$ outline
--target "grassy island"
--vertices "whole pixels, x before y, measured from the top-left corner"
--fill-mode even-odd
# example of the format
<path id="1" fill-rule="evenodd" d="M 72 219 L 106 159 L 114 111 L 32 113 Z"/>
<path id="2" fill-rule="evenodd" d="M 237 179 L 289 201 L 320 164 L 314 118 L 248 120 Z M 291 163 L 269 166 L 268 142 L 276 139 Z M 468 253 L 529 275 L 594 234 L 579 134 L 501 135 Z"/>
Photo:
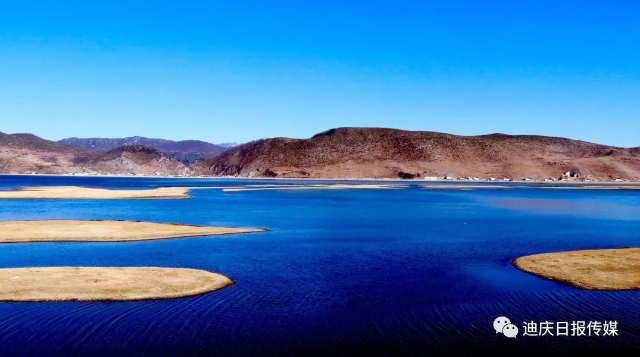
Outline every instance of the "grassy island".
<path id="1" fill-rule="evenodd" d="M 185 198 L 190 198 L 187 194 L 189 188 L 175 187 L 148 189 L 134 189 L 130 190 L 126 189 L 106 189 L 92 188 L 73 186 L 52 186 L 36 187 L 23 187 L 8 191 L 0 191 L 0 199 L 137 199 L 172 198 L 176 199 Z"/>
<path id="2" fill-rule="evenodd" d="M 28 268 L 14 268 L 0 269 L 0 301 L 119 301 L 176 298 L 197 295 L 217 290 L 233 284 L 232 280 L 222 275 L 202 270 L 178 268 L 140 267 L 32 267 Z"/>
<path id="3" fill-rule="evenodd" d="M 33 221 L 0 221 L 0 243 L 54 242 L 69 242 L 74 241 L 97 242 L 115 242 L 149 240 L 186 237 L 207 236 L 259 232 L 265 231 L 263 229 L 251 228 L 217 227 L 198 226 L 164 223 L 106 220 L 35 220 Z"/>
<path id="4" fill-rule="evenodd" d="M 592 290 L 621 290 L 640 289 L 640 248 L 623 248 L 619 249 L 600 249 L 538 254 L 518 258 L 513 261 L 514 266 L 523 271 L 548 279 L 564 283 L 575 287 Z"/>

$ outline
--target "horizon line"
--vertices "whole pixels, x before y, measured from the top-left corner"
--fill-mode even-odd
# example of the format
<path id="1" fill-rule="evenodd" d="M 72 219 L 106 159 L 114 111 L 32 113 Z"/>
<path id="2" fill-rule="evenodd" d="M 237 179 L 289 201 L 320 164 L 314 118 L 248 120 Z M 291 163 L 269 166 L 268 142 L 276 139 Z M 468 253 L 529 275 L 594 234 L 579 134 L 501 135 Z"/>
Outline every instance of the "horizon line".
<path id="1" fill-rule="evenodd" d="M 435 131 L 425 130 L 413 130 L 389 127 L 371 126 L 339 126 L 317 132 L 308 137 L 302 138 L 298 137 L 280 136 L 264 137 L 242 142 L 230 141 L 226 141 L 217 143 L 202 139 L 168 139 L 160 137 L 155 137 L 140 135 L 139 134 L 114 137 L 88 136 L 86 137 L 74 136 L 70 136 L 57 140 L 47 138 L 31 132 L 21 132 L 9 133 L 0 131 L 0 133 L 8 135 L 33 135 L 45 140 L 58 143 L 63 140 L 72 139 L 88 140 L 91 139 L 108 139 L 113 140 L 133 138 L 142 138 L 154 140 L 163 140 L 175 142 L 192 141 L 199 141 L 215 145 L 230 144 L 235 144 L 238 146 L 255 141 L 281 138 L 299 140 L 305 140 L 310 139 L 320 134 L 326 133 L 333 130 L 342 129 L 373 129 L 392 130 L 410 132 L 421 132 L 441 134 L 462 137 L 483 137 L 495 135 L 501 135 L 513 137 L 522 137 L 526 136 L 533 137 L 557 138 L 583 142 L 593 144 L 613 147 L 625 149 L 639 148 L 640 144 L 637 146 L 620 146 L 591 141 L 570 137 L 553 135 L 531 134 L 512 134 L 501 132 L 495 132 L 482 134 L 466 135 Z"/>

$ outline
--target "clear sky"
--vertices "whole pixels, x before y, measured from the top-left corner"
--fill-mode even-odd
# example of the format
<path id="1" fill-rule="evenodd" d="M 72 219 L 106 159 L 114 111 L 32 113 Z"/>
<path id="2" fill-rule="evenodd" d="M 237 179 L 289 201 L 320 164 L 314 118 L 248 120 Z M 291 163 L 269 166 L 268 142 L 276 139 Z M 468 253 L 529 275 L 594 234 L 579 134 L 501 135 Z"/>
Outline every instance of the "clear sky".
<path id="1" fill-rule="evenodd" d="M 171 139 L 199 139 L 214 142 L 244 141 L 277 136 L 304 138 L 336 126 L 368 126 L 435 131 L 466 135 L 494 133 L 555 135 L 620 146 L 640 146 L 640 1 L 492 1 L 400 1 L 315 1 L 198 1 L 6 0 L 0 8 L 0 132 L 30 132 L 54 141 L 66 137 L 118 137 L 138 135 Z"/>

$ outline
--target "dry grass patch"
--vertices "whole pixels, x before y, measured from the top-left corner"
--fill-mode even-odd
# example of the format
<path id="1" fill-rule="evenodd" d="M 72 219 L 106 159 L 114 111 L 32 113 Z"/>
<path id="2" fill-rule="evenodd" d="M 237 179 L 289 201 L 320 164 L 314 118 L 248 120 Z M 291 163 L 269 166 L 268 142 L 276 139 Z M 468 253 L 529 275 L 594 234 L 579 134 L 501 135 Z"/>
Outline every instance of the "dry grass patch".
<path id="1" fill-rule="evenodd" d="M 607 249 L 585 250 L 531 255 L 515 259 L 512 264 L 521 270 L 541 277 L 571 285 L 575 287 L 592 290 L 619 290 L 640 289 L 640 248 L 624 248 L 620 249 Z"/>
<path id="2" fill-rule="evenodd" d="M 222 275 L 202 270 L 179 268 L 135 267 L 37 267 L 32 268 L 18 268 L 0 269 L 0 301 L 117 301 L 176 298 L 196 295 L 220 289 L 233 284 L 232 280 Z"/>
<path id="3" fill-rule="evenodd" d="M 188 193 L 188 188 L 175 187 L 137 190 L 117 190 L 81 187 L 75 186 L 47 186 L 45 187 L 24 187 L 9 191 L 0 191 L 0 199 L 142 199 L 165 198 L 189 198 Z"/>
<path id="4" fill-rule="evenodd" d="M 104 220 L 38 220 L 34 221 L 0 221 L 0 243 L 45 242 L 78 241 L 101 242 L 135 241 L 174 238 L 260 232 L 264 229 L 249 228 L 217 227 L 194 226 L 178 224 L 126 221 Z"/>

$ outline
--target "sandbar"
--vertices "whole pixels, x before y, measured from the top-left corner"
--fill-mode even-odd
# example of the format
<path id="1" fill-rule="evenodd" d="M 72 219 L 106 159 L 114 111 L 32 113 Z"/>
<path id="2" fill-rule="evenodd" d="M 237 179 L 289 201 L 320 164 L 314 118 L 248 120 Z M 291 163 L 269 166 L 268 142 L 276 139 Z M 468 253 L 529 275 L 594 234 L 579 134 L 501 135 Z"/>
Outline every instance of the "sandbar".
<path id="1" fill-rule="evenodd" d="M 606 249 L 584 250 L 538 254 L 517 258 L 512 262 L 515 267 L 526 272 L 548 279 L 564 283 L 579 288 L 591 290 L 623 290 L 640 289 L 640 248 L 621 248 L 619 249 Z"/>
<path id="2" fill-rule="evenodd" d="M 222 275 L 202 270 L 179 268 L 140 267 L 31 267 L 0 269 L 0 301 L 120 301 L 176 298 L 197 295 L 217 290 L 233 284 L 232 280 Z"/>
<path id="3" fill-rule="evenodd" d="M 325 185 L 275 185 L 271 187 L 262 186 L 260 187 L 254 186 L 234 187 L 230 187 L 222 189 L 223 192 L 257 191 L 266 190 L 335 190 L 358 189 L 389 189 L 406 188 L 406 185 L 382 184 L 329 184 Z"/>
<path id="4" fill-rule="evenodd" d="M 512 189 L 513 187 L 502 185 L 464 185 L 452 184 L 448 185 L 444 184 L 442 185 L 421 185 L 422 189 L 435 190 L 464 190 L 487 189 Z"/>
<path id="5" fill-rule="evenodd" d="M 107 220 L 36 220 L 32 221 L 0 221 L 0 243 L 52 242 L 117 242 L 151 240 L 186 237 L 207 236 L 259 232 L 266 231 L 263 229 L 251 228 L 217 227 L 197 226 L 167 223 Z"/>
<path id="6" fill-rule="evenodd" d="M 165 188 L 125 190 L 121 189 L 106 189 L 92 188 L 73 186 L 47 186 L 43 187 L 23 187 L 8 191 L 0 191 L 0 199 L 131 199 L 184 198 L 189 198 L 187 193 L 189 189 L 181 187 L 171 187 Z"/>

